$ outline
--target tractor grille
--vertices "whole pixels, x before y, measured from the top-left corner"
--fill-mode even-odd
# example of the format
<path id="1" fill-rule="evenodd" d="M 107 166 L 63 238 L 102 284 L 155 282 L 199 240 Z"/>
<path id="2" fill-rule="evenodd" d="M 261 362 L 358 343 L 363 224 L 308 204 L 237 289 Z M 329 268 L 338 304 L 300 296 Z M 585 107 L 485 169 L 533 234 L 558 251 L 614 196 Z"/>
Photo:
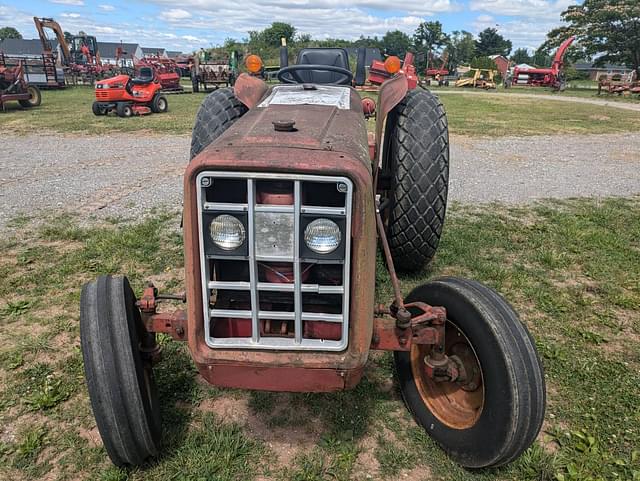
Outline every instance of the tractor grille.
<path id="1" fill-rule="evenodd" d="M 348 178 L 304 175 L 216 172 L 204 171 L 197 176 L 201 270 L 206 344 L 212 348 L 339 351 L 347 347 L 349 322 L 349 274 L 351 239 L 351 213 L 353 186 Z M 340 245 L 329 253 L 318 253 L 309 248 L 304 238 L 306 227 L 316 219 L 329 219 L 340 228 Z M 231 250 L 223 250 L 211 239 L 210 224 L 221 215 L 235 217 L 244 227 L 245 236 L 242 245 Z"/>
<path id="2" fill-rule="evenodd" d="M 108 90 L 104 90 L 98 89 L 95 92 L 96 99 L 99 101 L 108 101 L 109 99 L 109 94 Z"/>

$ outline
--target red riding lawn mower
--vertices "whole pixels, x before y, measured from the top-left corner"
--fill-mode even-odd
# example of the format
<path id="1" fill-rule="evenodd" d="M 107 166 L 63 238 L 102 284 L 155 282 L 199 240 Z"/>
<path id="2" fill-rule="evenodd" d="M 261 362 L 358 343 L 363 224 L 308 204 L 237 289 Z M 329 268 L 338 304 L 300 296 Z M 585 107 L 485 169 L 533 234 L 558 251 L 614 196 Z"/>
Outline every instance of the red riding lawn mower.
<path id="1" fill-rule="evenodd" d="M 207 96 L 199 109 L 192 134 L 191 157 L 184 176 L 184 241 L 186 293 L 165 295 L 149 283 L 138 301 L 126 277 L 104 275 L 82 287 L 80 329 L 87 385 L 97 425 L 110 459 L 117 465 L 140 465 L 161 450 L 161 420 L 153 369 L 161 369 L 156 335 L 162 333 L 186 343 L 201 376 L 215 386 L 273 391 L 326 392 L 353 388 L 362 378 L 371 350 L 393 351 L 399 389 L 416 422 L 461 465 L 474 468 L 503 465 L 515 459 L 536 440 L 546 411 L 544 374 L 533 340 L 509 303 L 493 289 L 471 280 L 443 276 L 416 287 L 404 297 L 395 270 L 419 272 L 435 255 L 443 227 L 448 189 L 449 143 L 446 113 L 438 98 L 426 89 L 410 89 L 407 74 L 398 70 L 380 86 L 375 135 L 368 138 L 361 97 L 353 86 L 364 84 L 365 63 L 359 60 L 354 80 L 346 50 L 339 48 L 304 48 L 291 66 L 285 52 L 277 76 L 281 84 L 271 85 L 252 75 L 241 74 L 232 88 L 220 88 Z M 395 299 L 387 305 L 378 305 L 375 298 L 377 247 L 387 263 Z M 158 309 L 159 303 L 172 300 L 186 302 L 186 310 Z M 258 73 L 262 63 L 249 55 L 248 71 Z"/>
<path id="2" fill-rule="evenodd" d="M 162 93 L 162 87 L 152 67 L 141 67 L 137 78 L 132 78 L 127 75 L 119 75 L 96 83 L 95 90 L 96 101 L 93 101 L 92 110 L 96 116 L 107 115 L 114 110 L 119 117 L 130 117 L 134 115 L 143 115 L 151 113 L 165 113 L 168 109 L 168 101 Z"/>
<path id="3" fill-rule="evenodd" d="M 21 61 L 16 67 L 10 67 L 0 66 L 0 110 L 4 110 L 6 102 L 13 101 L 17 101 L 21 107 L 25 108 L 38 107 L 41 103 L 41 93 L 37 86 L 27 84 L 24 75 L 24 67 Z"/>
<path id="4" fill-rule="evenodd" d="M 387 80 L 399 73 L 404 74 L 407 80 L 410 89 L 417 88 L 418 78 L 414 63 L 414 53 L 407 52 L 403 62 L 397 56 L 390 56 L 386 58 L 384 62 L 377 60 L 373 60 L 369 70 L 369 82 L 375 86 L 380 86 Z"/>

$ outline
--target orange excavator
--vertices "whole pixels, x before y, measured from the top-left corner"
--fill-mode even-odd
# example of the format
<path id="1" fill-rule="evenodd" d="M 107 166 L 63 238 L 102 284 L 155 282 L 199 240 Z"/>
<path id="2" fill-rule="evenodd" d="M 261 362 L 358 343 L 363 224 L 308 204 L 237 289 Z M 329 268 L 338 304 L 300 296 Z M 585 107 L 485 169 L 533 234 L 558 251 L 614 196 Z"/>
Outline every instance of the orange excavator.
<path id="1" fill-rule="evenodd" d="M 80 76 L 82 80 L 92 83 L 97 79 L 113 72 L 110 65 L 102 65 L 97 45 L 96 37 L 84 34 L 71 37 L 69 45 L 59 24 L 51 18 L 45 18 L 33 17 L 42 45 L 45 71 L 55 69 L 56 63 L 53 46 L 51 41 L 46 34 L 46 30 L 52 30 L 60 47 L 61 57 L 56 62 L 64 68 L 75 77 Z"/>

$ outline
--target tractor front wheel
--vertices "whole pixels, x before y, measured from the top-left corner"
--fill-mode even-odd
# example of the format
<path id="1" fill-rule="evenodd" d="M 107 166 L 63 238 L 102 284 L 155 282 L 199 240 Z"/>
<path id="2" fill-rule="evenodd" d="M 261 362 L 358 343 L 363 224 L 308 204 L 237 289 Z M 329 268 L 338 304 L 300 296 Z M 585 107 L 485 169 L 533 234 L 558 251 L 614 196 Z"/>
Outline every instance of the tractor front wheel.
<path id="1" fill-rule="evenodd" d="M 388 237 L 395 268 L 404 271 L 417 271 L 432 259 L 438 246 L 444 222 L 447 199 L 449 166 L 449 150 L 448 125 L 444 108 L 438 97 L 426 90 L 415 89 L 408 92 L 406 96 L 390 113 L 385 137 L 387 156 L 383 165 L 383 173 L 390 178 L 390 189 L 387 193 L 390 203 L 388 218 Z"/>
<path id="2" fill-rule="evenodd" d="M 454 359 L 464 373 L 464 377 L 455 381 L 435 380 L 428 375 L 425 364 L 432 346 L 413 345 L 410 352 L 398 352 L 394 354 L 397 374 L 403 398 L 415 419 L 455 461 L 465 467 L 478 468 L 503 465 L 513 460 L 531 445 L 540 431 L 545 412 L 545 387 L 543 370 L 532 339 L 510 305 L 495 291 L 474 281 L 452 278 L 441 278 L 416 288 L 407 296 L 406 302 L 419 301 L 446 308 L 447 318 L 445 329 L 445 354 Z"/>
<path id="3" fill-rule="evenodd" d="M 205 97 L 198 110 L 194 127 L 192 132 L 192 136 L 190 158 L 193 158 L 231 126 L 234 122 L 247 112 L 248 108 L 237 99 L 232 88 L 222 88 L 216 90 Z"/>
<path id="4" fill-rule="evenodd" d="M 106 107 L 102 107 L 100 103 L 101 102 L 94 101 L 92 105 L 92 111 L 95 116 L 100 116 L 107 115 L 108 111 Z"/>
<path id="5" fill-rule="evenodd" d="M 41 93 L 38 87 L 32 85 L 27 86 L 27 91 L 30 95 L 29 99 L 18 100 L 20 105 L 25 108 L 30 108 L 39 106 L 41 103 Z"/>
<path id="6" fill-rule="evenodd" d="M 155 345 L 155 335 L 147 332 L 142 323 L 135 296 L 126 277 L 101 276 L 95 281 L 87 284 L 82 288 L 80 312 L 80 333 L 86 380 L 93 411 L 100 434 L 108 454 L 114 464 L 120 466 L 141 464 L 150 457 L 157 455 L 161 434 L 160 408 L 150 358 L 142 352 L 143 346 L 148 353 Z"/>
<path id="7" fill-rule="evenodd" d="M 127 118 L 132 116 L 133 114 L 133 110 L 131 105 L 127 103 L 123 102 L 119 102 L 116 106 L 116 112 L 119 117 Z"/>
<path id="8" fill-rule="evenodd" d="M 158 94 L 152 98 L 151 108 L 152 112 L 157 113 L 163 113 L 168 111 L 168 102 L 166 97 L 162 95 Z"/>

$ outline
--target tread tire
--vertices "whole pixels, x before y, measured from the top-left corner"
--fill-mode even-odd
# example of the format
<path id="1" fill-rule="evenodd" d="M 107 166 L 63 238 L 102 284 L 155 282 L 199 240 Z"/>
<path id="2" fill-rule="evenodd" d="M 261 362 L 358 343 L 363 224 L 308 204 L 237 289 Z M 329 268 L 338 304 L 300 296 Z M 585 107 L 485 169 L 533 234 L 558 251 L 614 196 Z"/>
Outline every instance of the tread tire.
<path id="1" fill-rule="evenodd" d="M 432 305 L 441 305 L 447 309 L 448 317 L 467 337 L 472 344 L 483 370 L 485 397 L 485 404 L 476 424 L 466 429 L 454 429 L 442 423 L 428 408 L 419 393 L 412 373 L 410 352 L 394 352 L 397 375 L 402 395 L 414 418 L 455 461 L 467 468 L 482 468 L 502 465 L 513 461 L 533 443 L 541 428 L 544 417 L 546 400 L 544 373 L 533 339 L 511 306 L 495 291 L 475 281 L 448 277 L 443 277 L 418 287 L 408 295 L 406 302 L 422 301 Z"/>
<path id="2" fill-rule="evenodd" d="M 92 408 L 103 443 L 111 460 L 118 466 L 141 465 L 150 457 L 157 454 L 161 436 L 161 422 L 157 391 L 150 362 L 143 360 L 139 348 L 140 334 L 145 334 L 134 294 L 126 277 L 100 276 L 96 281 L 85 284 L 81 292 L 80 331 L 85 373 Z"/>
<path id="3" fill-rule="evenodd" d="M 199 108 L 192 134 L 190 158 L 193 158 L 231 126 L 235 121 L 247 112 L 248 108 L 237 99 L 232 88 L 220 88 L 206 96 Z"/>
<path id="4" fill-rule="evenodd" d="M 388 124 L 389 165 L 391 172 L 391 187 L 390 196 L 392 201 L 388 225 L 389 242 L 395 266 L 399 271 L 416 271 L 432 260 L 438 246 L 444 222 L 447 200 L 449 165 L 449 146 L 447 118 L 443 105 L 435 95 L 425 89 L 416 89 L 408 92 L 405 98 L 391 112 Z"/>

